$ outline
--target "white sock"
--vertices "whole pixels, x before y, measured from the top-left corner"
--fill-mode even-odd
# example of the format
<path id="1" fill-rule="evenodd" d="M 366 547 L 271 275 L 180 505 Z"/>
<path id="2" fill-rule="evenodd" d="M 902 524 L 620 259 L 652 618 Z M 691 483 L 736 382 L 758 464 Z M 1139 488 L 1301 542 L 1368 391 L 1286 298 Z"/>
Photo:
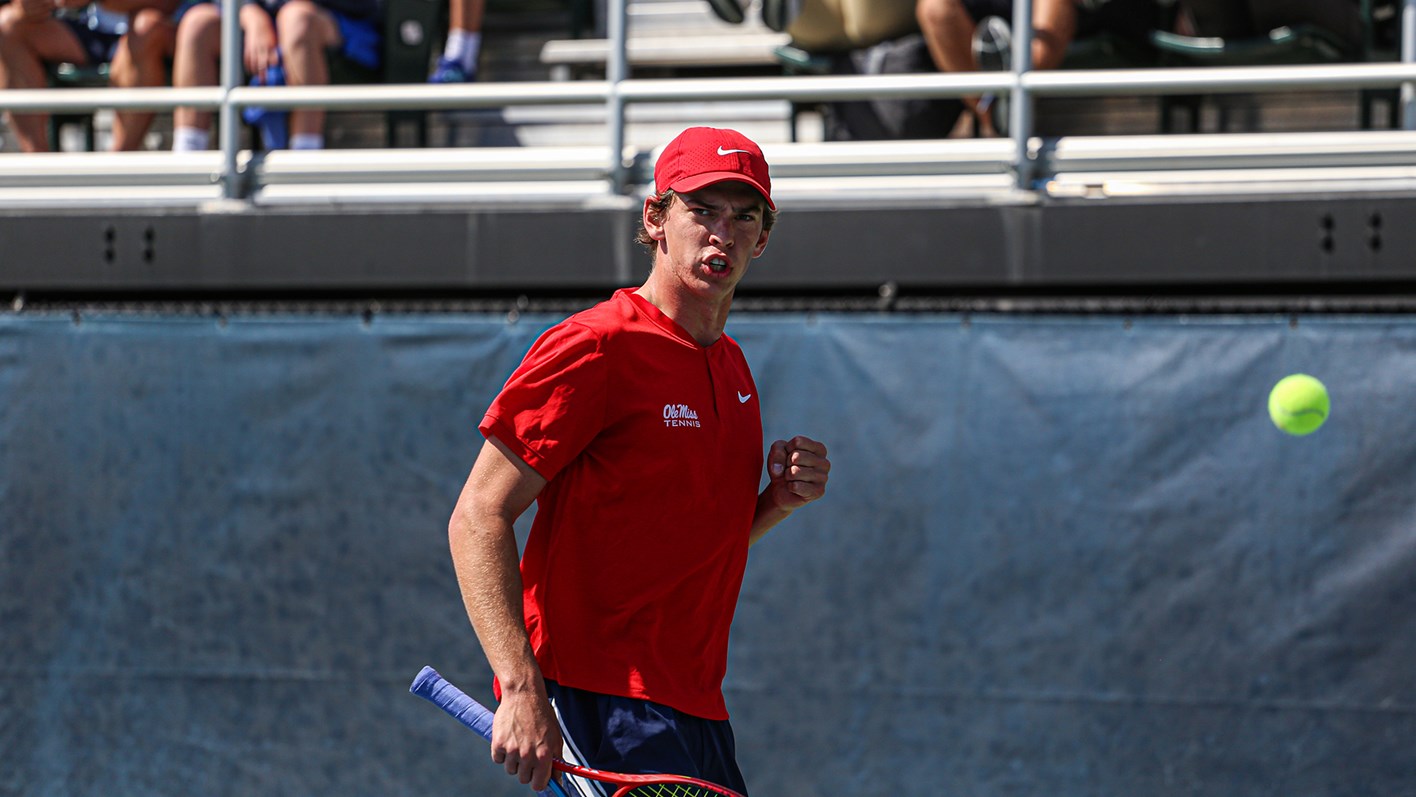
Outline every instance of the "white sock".
<path id="1" fill-rule="evenodd" d="M 300 133 L 291 135 L 290 142 L 291 150 L 315 150 L 324 148 L 324 136 L 320 133 Z"/>
<path id="2" fill-rule="evenodd" d="M 176 127 L 173 132 L 173 151 L 204 151 L 209 148 L 210 140 L 210 134 L 208 130 L 188 127 Z"/>
<path id="3" fill-rule="evenodd" d="M 443 58 L 460 63 L 464 69 L 470 72 L 476 69 L 480 49 L 481 37 L 481 31 L 467 31 L 457 28 L 451 28 L 448 34 Z"/>

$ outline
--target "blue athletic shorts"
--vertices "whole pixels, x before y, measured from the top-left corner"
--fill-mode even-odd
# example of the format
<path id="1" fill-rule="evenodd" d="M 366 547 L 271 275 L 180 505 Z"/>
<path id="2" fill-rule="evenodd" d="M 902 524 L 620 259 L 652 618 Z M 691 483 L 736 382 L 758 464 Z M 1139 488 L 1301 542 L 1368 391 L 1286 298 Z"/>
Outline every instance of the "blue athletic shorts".
<path id="1" fill-rule="evenodd" d="M 110 62 L 115 54 L 122 33 L 91 27 L 86 20 L 63 17 L 61 20 L 66 23 L 77 39 L 88 57 L 87 66 L 96 66 Z"/>
<path id="2" fill-rule="evenodd" d="M 358 64 L 372 70 L 378 70 L 382 64 L 383 35 L 382 30 L 382 20 L 373 18 L 354 17 L 337 10 L 320 6 L 325 11 L 331 15 L 338 27 L 342 40 L 338 50 L 341 54 Z M 190 0 L 183 4 L 178 13 L 178 17 L 186 12 L 190 7 L 211 0 Z M 274 21 L 276 13 L 268 7 L 262 6 Z"/>
<path id="3" fill-rule="evenodd" d="M 560 719 L 566 746 L 565 760 L 593 768 L 626 773 L 665 773 L 683 775 L 713 782 L 746 794 L 746 787 L 735 759 L 735 741 L 728 720 L 709 720 L 679 712 L 662 704 L 631 698 L 605 695 L 563 686 L 548 680 L 547 690 Z M 602 797 L 614 791 L 578 778 L 564 779 L 570 793 L 590 797 Z"/>

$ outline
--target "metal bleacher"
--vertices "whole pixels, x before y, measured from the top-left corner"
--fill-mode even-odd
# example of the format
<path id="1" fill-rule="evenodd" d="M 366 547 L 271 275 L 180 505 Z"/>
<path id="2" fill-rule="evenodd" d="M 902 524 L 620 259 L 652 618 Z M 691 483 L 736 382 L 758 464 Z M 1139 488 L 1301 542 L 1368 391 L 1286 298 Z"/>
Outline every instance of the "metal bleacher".
<path id="1" fill-rule="evenodd" d="M 784 75 L 765 58 L 783 40 L 756 22 L 741 30 L 720 22 L 697 0 L 613 0 L 608 13 L 622 13 L 624 28 L 520 31 L 498 43 L 489 24 L 488 47 L 517 46 L 516 70 L 493 65 L 484 82 L 459 86 L 347 85 L 320 87 L 13 91 L 0 95 L 0 106 L 15 110 L 204 107 L 233 113 L 249 104 L 277 108 L 320 105 L 332 112 L 423 111 L 437 118 L 433 147 L 256 153 L 233 143 L 211 152 L 0 154 L 0 290 L 246 288 L 299 285 L 307 289 L 529 289 L 537 285 L 618 284 L 638 268 L 628 232 L 650 180 L 656 147 L 691 123 L 737 127 L 761 141 L 773 167 L 774 191 L 790 220 L 774 236 L 772 267 L 755 286 L 858 289 L 888 283 L 970 288 L 1138 283 L 1300 283 L 1318 278 L 1416 282 L 1416 269 L 1390 223 L 1376 248 L 1357 231 L 1363 218 L 1402 218 L 1416 196 L 1416 131 L 1407 102 L 1395 129 L 1357 129 L 1359 98 L 1366 91 L 1397 91 L 1416 82 L 1416 63 L 1397 61 L 871 76 Z M 1117 134 L 1045 134 L 1025 115 L 1004 139 L 836 142 L 800 135 L 794 110 L 817 103 L 883 97 L 954 97 L 987 92 L 1012 94 L 1015 109 L 1062 108 L 1115 101 L 1146 108 L 1150 127 Z M 1351 117 L 1286 132 L 1161 134 L 1159 96 L 1260 97 L 1338 95 Z M 1220 252 L 1173 221 L 1184 217 L 1188 226 L 1299 225 L 1320 230 L 1311 237 L 1268 235 L 1264 248 L 1250 252 L 1240 232 L 1222 238 L 1240 244 Z M 548 264 L 528 270 L 517 233 L 550 215 L 567 229 L 549 245 Z M 682 47 L 680 61 L 664 60 L 662 41 L 686 41 L 685 29 L 732 44 L 719 49 Z M 124 269 L 124 232 L 174 244 L 145 248 L 136 268 Z M 387 275 L 374 254 L 419 251 Z M 265 265 L 293 250 L 301 252 L 294 275 Z M 604 262 L 586 271 L 584 248 L 604 251 Z M 325 223 L 339 230 L 316 243 L 303 240 Z M 72 240 L 56 238 L 54 224 L 79 230 Z M 1113 251 L 1121 263 L 1097 265 L 1097 253 Z M 1199 257 L 1224 262 L 1196 269 Z M 1149 267 L 1132 262 L 1151 251 Z"/>
<path id="2" fill-rule="evenodd" d="M 718 18 L 702 0 L 639 0 L 626 6 L 628 63 L 636 70 L 655 69 L 677 71 L 699 68 L 741 71 L 762 70 L 780 72 L 780 63 L 774 51 L 790 42 L 790 35 L 771 30 L 760 20 L 760 0 L 744 3 L 745 19 L 741 24 L 731 24 Z M 540 61 L 551 68 L 551 78 L 559 80 L 596 73 L 603 76 L 613 45 L 608 38 L 598 36 L 548 40 L 540 50 Z"/>

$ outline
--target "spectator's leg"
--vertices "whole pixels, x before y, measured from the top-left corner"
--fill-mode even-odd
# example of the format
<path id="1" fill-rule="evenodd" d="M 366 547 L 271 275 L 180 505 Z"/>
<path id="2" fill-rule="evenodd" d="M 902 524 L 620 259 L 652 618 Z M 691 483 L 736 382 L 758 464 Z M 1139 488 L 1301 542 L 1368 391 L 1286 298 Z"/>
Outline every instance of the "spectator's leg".
<path id="1" fill-rule="evenodd" d="M 449 29 L 444 52 L 438 60 L 430 81 L 436 83 L 470 82 L 476 79 L 481 45 L 482 28 L 485 9 L 485 0 L 449 0 Z"/>
<path id="2" fill-rule="evenodd" d="M 972 54 L 971 45 L 976 23 L 961 0 L 919 0 L 916 6 L 916 17 L 936 66 L 943 72 L 975 71 L 979 68 Z"/>
<path id="3" fill-rule="evenodd" d="M 309 0 L 290 0 L 276 15 L 277 39 L 280 43 L 287 82 L 291 86 L 329 84 L 329 73 L 326 51 L 339 46 L 343 42 L 338 25 L 332 14 Z M 315 108 L 303 108 L 291 111 L 290 117 L 291 147 L 297 149 L 322 147 L 325 111 Z"/>
<path id="4" fill-rule="evenodd" d="M 86 65 L 89 58 L 74 33 L 63 23 L 51 17 L 25 19 L 20 2 L 0 6 L 0 89 L 44 88 L 47 84 L 44 63 L 70 63 Z M 49 149 L 46 131 L 48 113 L 14 114 L 7 113 L 6 118 L 23 152 L 43 152 Z"/>
<path id="5" fill-rule="evenodd" d="M 202 4 L 190 8 L 182 17 L 176 31 L 172 82 L 176 88 L 219 85 L 219 61 L 221 45 L 221 20 L 219 7 L 214 4 Z M 206 149 L 209 141 L 212 113 L 182 106 L 174 111 L 174 150 Z"/>
<path id="6" fill-rule="evenodd" d="M 1035 0 L 1033 10 L 1032 69 L 1055 69 L 1061 64 L 1076 33 L 1077 25 L 1077 7 L 1074 0 Z"/>
<path id="7" fill-rule="evenodd" d="M 977 71 L 980 67 L 973 51 L 973 42 L 978 20 L 988 16 L 997 16 L 1006 20 L 1011 20 L 1011 0 L 916 0 L 916 18 L 936 66 L 943 72 Z M 1050 69 L 1059 66 L 1076 31 L 1077 12 L 1074 0 L 1035 0 L 1033 11 L 1033 29 L 1032 61 L 1034 69 Z M 980 111 L 980 97 L 963 97 L 966 108 L 971 112 L 962 117 L 954 135 L 964 132 L 968 117 L 973 116 L 977 135 L 992 136 L 997 134 L 987 113 Z"/>
<path id="8" fill-rule="evenodd" d="M 134 14 L 131 19 L 129 32 L 121 39 L 110 65 L 110 82 L 116 87 L 159 87 L 167 84 L 165 60 L 172 55 L 176 39 L 176 29 L 167 13 L 149 7 Z M 154 117 L 153 112 L 121 111 L 116 113 L 113 126 L 113 150 L 118 151 L 140 150 Z"/>
<path id="9" fill-rule="evenodd" d="M 941 72 L 977 71 L 979 67 L 972 52 L 972 42 L 976 27 L 975 17 L 963 0 L 918 0 L 916 7 L 916 18 L 934 63 Z M 979 113 L 980 96 L 961 97 L 967 112 L 961 115 L 950 137 L 968 136 L 976 128 L 980 134 L 993 134 L 987 115 Z M 971 129 L 970 122 L 977 127 Z"/>

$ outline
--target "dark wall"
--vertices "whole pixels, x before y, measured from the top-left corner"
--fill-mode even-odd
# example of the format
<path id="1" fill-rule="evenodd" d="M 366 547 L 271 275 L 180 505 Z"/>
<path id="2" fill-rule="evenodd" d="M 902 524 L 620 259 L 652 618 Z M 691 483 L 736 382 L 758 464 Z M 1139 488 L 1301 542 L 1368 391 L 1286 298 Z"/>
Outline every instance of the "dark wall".
<path id="1" fill-rule="evenodd" d="M 1401 222 L 1416 213 L 1416 197 L 1351 193 L 1329 195 L 1082 200 L 865 202 L 818 197 L 816 203 L 785 204 L 765 258 L 754 265 L 743 285 L 747 291 L 870 291 L 886 283 L 923 291 L 1099 289 L 1184 290 L 1291 290 L 1296 286 L 1341 284 L 1379 293 L 1416 286 L 1416 228 Z M 640 206 L 628 197 L 619 202 L 520 209 L 507 207 L 277 208 L 225 213 L 168 210 L 0 212 L 0 295 L 27 292 L 248 292 L 333 291 L 453 293 L 604 290 L 641 281 L 648 258 L 633 242 Z"/>
<path id="2" fill-rule="evenodd" d="M 835 464 L 829 497 L 776 529 L 753 553 L 734 631 L 726 690 L 747 775 L 755 795 L 892 795 L 922 791 L 964 795 L 1401 794 L 1416 780 L 1416 684 L 1409 664 L 1416 656 L 1416 419 L 1416 325 L 1409 316 L 1058 316 L 750 313 L 729 325 L 754 364 L 769 439 L 803 432 L 827 441 Z M 475 420 L 550 315 L 79 314 L 27 311 L 0 319 L 0 795 L 510 795 L 524 793 L 487 762 L 485 745 L 405 689 L 424 663 L 489 700 L 488 674 L 463 612 L 446 552 L 445 521 L 479 443 Z M 1333 418 L 1302 440 L 1276 432 L 1264 413 L 1269 386 L 1296 370 L 1324 378 L 1333 393 Z"/>

